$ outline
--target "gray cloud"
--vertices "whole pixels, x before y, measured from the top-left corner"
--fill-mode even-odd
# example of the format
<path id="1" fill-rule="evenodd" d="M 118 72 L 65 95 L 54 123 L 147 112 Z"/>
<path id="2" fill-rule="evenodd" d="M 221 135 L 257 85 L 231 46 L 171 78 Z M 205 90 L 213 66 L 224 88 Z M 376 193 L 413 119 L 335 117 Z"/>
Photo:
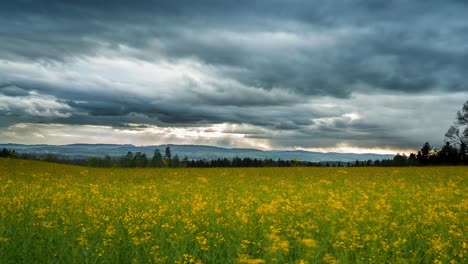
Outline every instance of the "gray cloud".
<path id="1" fill-rule="evenodd" d="M 217 1 L 201 1 L 196 4 L 176 1 L 146 1 L 133 5 L 118 1 L 111 3 L 45 1 L 41 3 L 15 4 L 2 3 L 1 56 L 5 58 L 43 59 L 60 61 L 78 56 L 92 56 L 104 49 L 120 50 L 124 45 L 137 50 L 126 54 L 149 60 L 165 58 L 176 59 L 191 57 L 212 65 L 227 65 L 244 71 L 226 74 L 247 85 L 268 89 L 275 87 L 306 94 L 344 97 L 361 88 L 409 92 L 420 92 L 437 89 L 446 90 L 467 90 L 463 69 L 467 66 L 468 47 L 465 38 L 468 25 L 463 18 L 468 10 L 467 6 L 459 2 L 419 1 L 396 1 L 386 4 L 376 4 L 371 1 L 337 1 L 318 5 L 312 1 L 268 1 L 225 3 Z"/>
<path id="2" fill-rule="evenodd" d="M 49 123 L 73 125 L 98 125 L 139 130 L 138 126 L 129 125 L 172 127 L 208 126 L 212 124 L 247 124 L 253 127 L 231 130 L 247 137 L 269 140 L 272 146 L 326 147 L 341 141 L 364 147 L 379 145 L 398 148 L 419 146 L 423 132 L 428 134 L 428 140 L 438 140 L 450 122 L 452 116 L 465 99 L 468 82 L 466 75 L 468 64 L 468 23 L 465 18 L 468 8 L 465 1 L 313 1 L 236 1 L 224 2 L 208 0 L 194 3 L 183 1 L 140 1 L 130 4 L 126 1 L 20 1 L 0 3 L 0 101 L 0 129 L 13 125 L 12 115 L 18 123 Z M 426 128 L 435 117 L 445 120 L 435 128 Z M 416 104 L 435 103 L 418 110 Z M 358 112 L 359 120 L 344 115 Z"/>
<path id="3" fill-rule="evenodd" d="M 7 96 L 25 96 L 29 95 L 29 92 L 19 87 L 9 84 L 2 84 L 4 85 L 0 85 L 0 93 Z"/>

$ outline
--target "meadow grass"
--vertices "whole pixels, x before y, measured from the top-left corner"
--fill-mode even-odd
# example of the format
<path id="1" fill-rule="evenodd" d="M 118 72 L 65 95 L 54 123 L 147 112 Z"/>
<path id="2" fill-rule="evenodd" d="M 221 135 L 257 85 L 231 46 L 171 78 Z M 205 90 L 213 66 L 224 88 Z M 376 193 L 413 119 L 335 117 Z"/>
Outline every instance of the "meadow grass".
<path id="1" fill-rule="evenodd" d="M 108 169 L 88 168 L 22 160 L 0 159 L 0 263 L 9 263 L 467 263 L 468 253 L 468 167 L 363 168 L 241 168 L 197 169 Z"/>

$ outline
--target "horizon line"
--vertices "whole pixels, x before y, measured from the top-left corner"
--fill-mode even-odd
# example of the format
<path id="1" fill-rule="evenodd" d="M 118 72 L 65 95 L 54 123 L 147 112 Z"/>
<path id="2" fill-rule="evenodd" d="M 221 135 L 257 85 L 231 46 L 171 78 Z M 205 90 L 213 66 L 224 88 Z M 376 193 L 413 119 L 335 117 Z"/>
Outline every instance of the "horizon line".
<path id="1" fill-rule="evenodd" d="M 82 145 L 105 145 L 124 146 L 143 147 L 172 146 L 191 146 L 208 147 L 226 149 L 241 149 L 261 151 L 263 152 L 276 151 L 302 152 L 317 153 L 345 154 L 366 155 L 378 155 L 387 156 L 392 155 L 403 154 L 408 155 L 417 151 L 408 152 L 409 148 L 405 151 L 401 150 L 402 151 L 393 150 L 390 152 L 388 148 L 376 148 L 376 150 L 385 150 L 385 152 L 375 152 L 368 148 L 364 148 L 345 146 L 346 147 L 358 150 L 361 149 L 361 151 L 341 151 L 337 150 L 341 147 L 319 148 L 310 148 L 296 147 L 280 149 L 264 149 L 248 147 L 236 147 L 222 146 L 199 144 L 177 144 L 171 143 L 148 145 L 125 144 L 107 143 L 83 143 L 83 142 L 63 144 L 49 144 L 45 143 L 33 144 L 15 143 L 9 142 L 7 143 L 0 143 L 0 145 L 11 145 L 34 146 L 39 146 L 43 145 L 48 146 L 59 146 Z M 326 151 L 326 149 L 337 149 L 334 151 Z"/>

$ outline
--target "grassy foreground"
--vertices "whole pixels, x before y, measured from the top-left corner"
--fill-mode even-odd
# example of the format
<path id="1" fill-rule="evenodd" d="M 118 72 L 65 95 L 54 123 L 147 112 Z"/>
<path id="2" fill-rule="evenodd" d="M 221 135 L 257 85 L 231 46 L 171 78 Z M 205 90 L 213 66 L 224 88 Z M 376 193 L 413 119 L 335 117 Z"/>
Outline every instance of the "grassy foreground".
<path id="1" fill-rule="evenodd" d="M 395 168 L 316 168 L 186 169 L 95 169 L 20 160 L 0 159 L 0 263 L 468 263 L 468 167 Z"/>

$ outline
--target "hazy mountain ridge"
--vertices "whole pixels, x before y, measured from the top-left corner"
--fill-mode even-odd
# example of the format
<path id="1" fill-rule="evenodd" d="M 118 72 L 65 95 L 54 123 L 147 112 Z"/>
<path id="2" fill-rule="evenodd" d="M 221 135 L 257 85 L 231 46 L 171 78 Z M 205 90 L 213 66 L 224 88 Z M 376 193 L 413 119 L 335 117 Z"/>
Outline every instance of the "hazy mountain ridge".
<path id="1" fill-rule="evenodd" d="M 103 157 L 107 155 L 114 157 L 119 157 L 126 154 L 128 151 L 144 153 L 151 158 L 156 148 L 164 155 L 165 148 L 169 146 L 173 155 L 177 155 L 182 159 L 185 155 L 190 159 L 208 159 L 226 158 L 231 159 L 237 156 L 242 158 L 247 157 L 261 159 L 270 158 L 275 160 L 279 159 L 286 160 L 296 159 L 315 162 L 322 161 L 340 161 L 345 162 L 359 160 L 393 159 L 394 155 L 366 154 L 344 153 L 335 153 L 331 152 L 327 153 L 303 151 L 304 150 L 271 150 L 267 151 L 255 149 L 239 148 L 226 148 L 202 145 L 178 145 L 168 144 L 162 145 L 144 146 L 109 144 L 81 144 L 59 145 L 44 145 L 0 144 L 0 148 L 14 149 L 19 153 L 27 153 L 43 155 L 46 154 L 51 154 L 63 156 L 73 159 L 92 157 Z"/>

